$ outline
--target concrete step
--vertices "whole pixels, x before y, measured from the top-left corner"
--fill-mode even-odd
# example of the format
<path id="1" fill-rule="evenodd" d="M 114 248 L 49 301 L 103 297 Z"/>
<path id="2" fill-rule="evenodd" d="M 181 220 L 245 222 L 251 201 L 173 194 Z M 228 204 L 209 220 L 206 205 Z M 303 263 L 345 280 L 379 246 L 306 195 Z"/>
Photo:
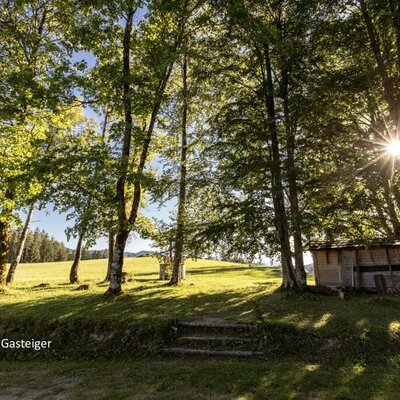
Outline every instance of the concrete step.
<path id="1" fill-rule="evenodd" d="M 180 327 L 203 328 L 208 328 L 219 329 L 224 330 L 225 329 L 252 330 L 256 330 L 257 327 L 256 324 L 229 323 L 219 322 L 214 322 L 192 321 L 188 321 L 176 320 L 174 323 L 175 326 Z"/>
<path id="2" fill-rule="evenodd" d="M 252 350 L 253 346 L 255 346 L 255 342 L 251 338 L 245 337 L 219 336 L 203 335 L 187 335 L 183 336 L 179 336 L 176 338 L 176 342 L 179 346 L 184 347 L 200 349 L 213 350 Z"/>
<path id="3" fill-rule="evenodd" d="M 199 335 L 201 334 L 197 335 L 193 335 L 181 336 L 176 339 L 179 341 L 189 341 L 210 342 L 225 342 L 232 343 L 230 342 L 243 343 L 252 343 L 254 342 L 252 338 L 247 337 L 243 337 L 221 336 Z"/>
<path id="4" fill-rule="evenodd" d="M 236 357 L 259 357 L 264 354 L 260 352 L 251 351 L 237 350 L 219 350 L 201 349 L 197 349 L 181 347 L 172 347 L 170 348 L 166 348 L 162 350 L 167 353 L 187 355 L 198 355 L 213 356 Z"/>
<path id="5" fill-rule="evenodd" d="M 256 333 L 256 324 L 244 324 L 236 323 L 216 322 L 192 321 L 175 321 L 172 327 L 172 330 L 179 335 L 190 336 L 197 336 L 202 334 L 206 334 L 214 336 L 220 335 L 236 337 L 237 336 L 251 336 Z"/>

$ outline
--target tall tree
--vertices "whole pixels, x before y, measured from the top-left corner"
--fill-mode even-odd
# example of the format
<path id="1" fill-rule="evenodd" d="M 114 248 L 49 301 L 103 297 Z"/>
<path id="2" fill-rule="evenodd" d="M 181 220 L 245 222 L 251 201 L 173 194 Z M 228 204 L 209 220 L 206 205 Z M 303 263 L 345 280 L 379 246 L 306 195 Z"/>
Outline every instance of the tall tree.
<path id="1" fill-rule="evenodd" d="M 32 163 L 42 150 L 49 127 L 49 121 L 56 116 L 61 104 L 69 103 L 74 97 L 71 90 L 72 78 L 69 54 L 61 39 L 61 30 L 59 24 L 68 14 L 68 2 L 51 4 L 46 0 L 32 2 L 2 1 L 0 11 L 0 28 L 1 54 L 0 77 L 2 88 L 0 98 L 0 152 L 2 156 L 0 175 L 1 188 L 0 193 L 0 285 L 6 285 L 6 263 L 8 248 L 10 225 L 16 217 L 15 210 L 32 202 L 39 189 L 40 184 L 32 168 Z M 59 120 L 60 125 L 64 122 Z"/>
<path id="2" fill-rule="evenodd" d="M 152 73 L 155 79 L 154 91 L 151 96 L 149 121 L 143 125 L 143 130 L 137 129 L 133 130 L 132 94 L 133 90 L 131 86 L 131 34 L 134 9 L 132 4 L 126 12 L 123 47 L 123 66 L 122 71 L 124 118 L 124 130 L 122 138 L 123 143 L 120 158 L 121 162 L 119 175 L 117 183 L 116 197 L 118 202 L 118 230 L 116 236 L 109 288 L 105 294 L 110 295 L 117 295 L 121 293 L 121 278 L 125 246 L 129 235 L 137 220 L 142 193 L 142 181 L 149 154 L 149 150 L 157 117 L 163 100 L 163 96 L 176 58 L 180 48 L 187 18 L 188 8 L 188 0 L 176 3 L 176 8 L 170 7 L 165 2 L 154 3 L 149 9 L 149 21 L 147 29 L 155 23 L 159 24 L 158 30 L 160 34 L 156 48 L 148 42 L 149 47 L 147 51 L 150 57 L 155 49 L 159 52 L 164 45 L 164 51 L 158 54 L 159 62 L 155 64 L 155 70 L 146 72 Z M 130 210 L 126 211 L 128 183 L 127 178 L 134 170 L 134 177 L 132 183 L 132 203 Z M 133 155 L 131 150 L 132 132 L 136 132 L 137 136 L 135 140 L 136 149 Z"/>
<path id="3" fill-rule="evenodd" d="M 30 206 L 22 229 L 21 231 L 15 256 L 10 266 L 8 271 L 6 280 L 7 284 L 13 283 L 14 278 L 16 269 L 21 259 L 24 250 L 29 228 L 32 218 L 33 213 L 35 206 L 35 201 Z"/>
<path id="4" fill-rule="evenodd" d="M 188 57 L 186 51 L 183 56 L 182 67 L 182 110 L 181 133 L 181 149 L 180 170 L 179 185 L 178 208 L 174 255 L 173 262 L 172 276 L 170 282 L 172 284 L 178 284 L 181 278 L 181 268 L 184 246 L 184 235 L 186 214 L 187 178 L 187 164 L 188 142 L 187 134 L 189 105 L 188 92 Z"/>

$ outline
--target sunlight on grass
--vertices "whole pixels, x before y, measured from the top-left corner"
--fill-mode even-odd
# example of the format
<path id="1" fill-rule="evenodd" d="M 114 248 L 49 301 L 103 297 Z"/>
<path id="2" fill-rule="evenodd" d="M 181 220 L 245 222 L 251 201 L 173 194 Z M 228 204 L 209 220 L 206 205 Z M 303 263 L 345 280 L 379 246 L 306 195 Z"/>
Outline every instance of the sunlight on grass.
<path id="1" fill-rule="evenodd" d="M 321 296 L 309 293 L 288 296 L 283 292 L 277 291 L 281 281 L 280 269 L 209 260 L 187 261 L 187 278 L 179 287 L 171 287 L 158 280 L 159 265 L 157 258 L 146 257 L 142 258 L 129 258 L 125 260 L 124 270 L 133 276 L 133 281 L 123 285 L 124 295 L 112 301 L 106 300 L 103 296 L 108 284 L 101 283 L 106 272 L 107 260 L 83 261 L 80 270 L 81 282 L 90 284 L 90 291 L 75 291 L 76 286 L 68 283 L 70 263 L 22 264 L 18 268 L 15 282 L 4 294 L 0 294 L 0 314 L 5 318 L 33 317 L 53 320 L 78 317 L 102 320 L 141 320 L 149 318 L 165 320 L 216 317 L 234 321 L 264 321 L 290 325 L 300 329 L 316 330 L 328 335 L 340 331 L 366 338 L 372 331 L 379 331 L 383 334 L 397 335 L 400 318 L 400 296 L 381 299 L 374 295 L 354 294 L 345 302 L 336 296 Z M 50 283 L 48 287 L 42 288 L 36 287 L 42 283 Z"/>
<path id="2" fill-rule="evenodd" d="M 304 370 L 309 372 L 313 372 L 317 371 L 320 367 L 320 365 L 318 364 L 309 364 L 304 367 Z"/>
<path id="3" fill-rule="evenodd" d="M 333 317 L 331 313 L 327 313 L 323 315 L 318 321 L 313 324 L 313 327 L 317 329 L 321 328 L 327 324 L 332 318 Z"/>
<path id="4" fill-rule="evenodd" d="M 247 319 L 253 319 L 253 309 L 252 300 L 263 294 L 272 293 L 280 282 L 280 269 L 207 260 L 187 260 L 187 277 L 179 287 L 170 287 L 164 282 L 158 280 L 159 268 L 158 259 L 149 257 L 129 258 L 125 260 L 124 271 L 132 275 L 134 280 L 123 286 L 124 295 L 112 302 L 108 301 L 102 296 L 108 284 L 100 284 L 106 272 L 107 260 L 95 260 L 83 261 L 80 270 L 80 282 L 90 284 L 90 291 L 75 291 L 76 286 L 68 283 L 70 262 L 34 264 L 21 264 L 18 269 L 15 282 L 6 295 L 0 297 L 0 310 L 3 315 L 26 315 L 32 313 L 55 318 L 67 318 L 75 315 L 112 318 L 120 316 L 133 319 L 154 318 L 172 318 L 209 315 L 213 315 Z M 42 283 L 49 283 L 44 289 L 37 286 Z"/>
<path id="5" fill-rule="evenodd" d="M 358 375 L 359 375 L 365 372 L 366 371 L 366 367 L 362 365 L 358 364 L 357 364 L 353 366 L 352 370 L 353 374 Z"/>
<path id="6" fill-rule="evenodd" d="M 392 321 L 389 325 L 389 334 L 396 337 L 396 336 L 400 335 L 400 321 Z"/>

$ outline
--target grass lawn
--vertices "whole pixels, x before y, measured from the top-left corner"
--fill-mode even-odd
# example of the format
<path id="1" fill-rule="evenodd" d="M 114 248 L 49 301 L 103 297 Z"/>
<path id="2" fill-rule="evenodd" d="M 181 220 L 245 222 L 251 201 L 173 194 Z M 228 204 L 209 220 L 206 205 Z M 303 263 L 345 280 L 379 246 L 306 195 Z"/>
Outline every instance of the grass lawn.
<path id="1" fill-rule="evenodd" d="M 80 273 L 82 283 L 91 283 L 90 291 L 75 291 L 76 286 L 68 284 L 69 263 L 30 264 L 20 265 L 13 286 L 0 295 L 0 335 L 2 321 L 43 320 L 65 321 L 79 318 L 94 319 L 110 326 L 115 322 L 167 321 L 176 318 L 183 319 L 216 317 L 231 321 L 256 322 L 261 321 L 295 329 L 294 334 L 315 334 L 327 342 L 326 352 L 336 353 L 335 337 L 355 339 L 369 352 L 380 355 L 392 338 L 396 347 L 400 336 L 400 296 L 389 296 L 382 298 L 376 295 L 354 294 L 346 301 L 334 296 L 323 296 L 307 293 L 290 295 L 277 291 L 281 278 L 279 269 L 205 260 L 187 261 L 187 279 L 178 287 L 170 287 L 158 280 L 158 261 L 153 258 L 126 259 L 125 271 L 133 274 L 134 280 L 124 286 L 124 294 L 113 300 L 106 300 L 103 295 L 108 285 L 100 283 L 105 274 L 106 260 L 83 261 Z M 363 361 L 362 356 L 352 360 L 342 359 L 335 364 L 323 359 L 313 362 L 305 359 L 276 356 L 272 353 L 267 360 L 221 360 L 201 358 L 167 358 L 156 355 L 151 358 L 104 361 L 54 361 L 0 361 L 0 399 L 227 399 L 297 399 L 314 400 L 337 399 L 390 400 L 400 399 L 400 355 L 395 354 L 375 362 Z M 308 352 L 306 336 L 302 342 L 304 354 Z M 48 287 L 38 288 L 39 283 L 50 283 Z M 281 339 L 278 335 L 270 339 L 277 342 Z M 310 341 L 310 347 L 318 343 Z"/>
<path id="2" fill-rule="evenodd" d="M 133 275 L 134 281 L 124 285 L 124 294 L 112 301 L 105 299 L 103 295 L 108 285 L 100 283 L 105 274 L 106 260 L 83 261 L 80 272 L 81 282 L 91 284 L 90 291 L 75 291 L 76 286 L 68 284 L 70 263 L 22 264 L 18 268 L 15 282 L 10 289 L 0 295 L 0 318 L 43 317 L 49 320 L 66 318 L 75 316 L 109 320 L 132 320 L 137 321 L 148 318 L 162 320 L 209 317 L 218 317 L 234 321 L 258 321 L 262 319 L 314 330 L 326 330 L 334 332 L 339 330 L 354 329 L 361 335 L 376 329 L 391 335 L 400 334 L 400 295 L 381 298 L 375 295 L 363 294 L 352 295 L 349 300 L 341 300 L 337 297 L 306 294 L 289 296 L 276 290 L 281 282 L 280 269 L 207 260 L 187 261 L 187 277 L 180 287 L 168 287 L 165 282 L 158 281 L 158 259 L 150 258 L 127 258 L 125 265 L 125 271 Z M 50 287 L 42 288 L 34 287 L 41 283 L 49 283 Z M 310 284 L 314 282 L 313 278 L 309 277 Z"/>
<path id="3" fill-rule="evenodd" d="M 111 302 L 102 296 L 108 285 L 100 283 L 105 274 L 106 260 L 83 261 L 80 270 L 81 283 L 91 283 L 90 291 L 75 291 L 76 285 L 68 284 L 70 262 L 39 264 L 22 264 L 18 267 L 15 282 L 7 292 L 0 296 L 0 315 L 5 317 L 10 316 L 14 317 L 34 315 L 49 318 L 63 318 L 75 315 L 99 318 L 115 318 L 136 320 L 146 318 L 168 319 L 177 318 L 189 318 L 201 316 L 219 316 L 234 320 L 253 320 L 255 303 L 261 298 L 267 298 L 278 286 L 281 279 L 279 269 L 260 267 L 205 260 L 187 261 L 187 277 L 180 287 L 174 288 L 167 286 L 166 282 L 158 281 L 158 263 L 157 258 L 127 258 L 123 270 L 133 275 L 134 281 L 124 285 L 124 295 Z M 50 287 L 42 288 L 35 287 L 42 283 L 49 283 Z"/>
<path id="4" fill-rule="evenodd" d="M 348 364 L 337 367 L 315 364 L 234 360 L 182 359 L 173 360 L 147 360 L 123 362 L 51 362 L 46 364 L 35 362 L 0 362 L 0 398 L 5 400 L 34 399 L 60 400 L 65 399 L 107 399 L 111 400 L 128 399 L 150 399 L 175 400 L 214 399 L 239 400 L 251 399 L 286 400 L 290 399 L 307 400 L 398 400 L 400 391 L 399 370 L 385 366 L 365 366 L 357 364 Z"/>

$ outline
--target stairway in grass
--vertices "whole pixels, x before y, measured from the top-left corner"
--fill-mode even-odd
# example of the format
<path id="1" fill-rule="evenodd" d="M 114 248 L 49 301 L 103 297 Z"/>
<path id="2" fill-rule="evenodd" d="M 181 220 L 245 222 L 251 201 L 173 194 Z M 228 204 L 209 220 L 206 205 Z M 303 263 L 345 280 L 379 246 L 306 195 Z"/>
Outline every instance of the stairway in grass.
<path id="1" fill-rule="evenodd" d="M 216 321 L 204 320 L 206 321 L 174 321 L 172 327 L 174 340 L 170 347 L 164 349 L 165 352 L 176 354 L 186 354 L 195 355 L 218 356 L 245 357 L 262 356 L 261 352 L 256 351 L 257 347 L 256 332 L 257 326 L 253 324 L 228 323 L 220 320 Z"/>

